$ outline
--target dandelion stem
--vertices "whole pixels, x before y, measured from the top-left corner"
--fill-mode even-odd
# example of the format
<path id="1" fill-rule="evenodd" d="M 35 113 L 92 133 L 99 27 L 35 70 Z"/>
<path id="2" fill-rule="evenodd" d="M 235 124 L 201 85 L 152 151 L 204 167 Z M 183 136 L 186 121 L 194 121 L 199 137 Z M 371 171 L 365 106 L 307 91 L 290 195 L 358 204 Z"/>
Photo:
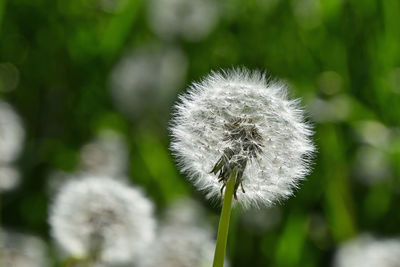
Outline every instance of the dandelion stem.
<path id="1" fill-rule="evenodd" d="M 79 265 L 79 266 L 82 265 L 83 267 L 88 266 L 90 266 L 84 263 L 87 263 L 87 259 L 83 258 L 69 257 L 66 259 L 65 259 L 61 266 L 64 267 L 71 267 Z"/>
<path id="2" fill-rule="evenodd" d="M 236 168 L 232 173 L 226 185 L 223 203 L 219 224 L 217 240 L 215 252 L 214 257 L 213 267 L 222 267 L 224 263 L 225 254 L 228 234 L 231 210 L 233 195 L 236 180 L 237 172 Z"/>

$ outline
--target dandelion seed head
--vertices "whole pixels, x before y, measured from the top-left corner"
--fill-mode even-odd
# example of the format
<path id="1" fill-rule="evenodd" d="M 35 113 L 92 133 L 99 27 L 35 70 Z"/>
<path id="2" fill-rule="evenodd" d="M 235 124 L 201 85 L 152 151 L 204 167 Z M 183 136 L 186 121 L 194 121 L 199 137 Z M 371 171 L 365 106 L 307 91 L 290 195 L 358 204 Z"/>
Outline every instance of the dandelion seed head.
<path id="1" fill-rule="evenodd" d="M 131 118 L 135 118 L 144 111 L 151 110 L 160 110 L 174 96 L 177 89 L 182 85 L 187 69 L 187 59 L 183 52 L 176 48 L 171 48 L 161 49 L 154 46 L 149 48 L 139 48 L 125 54 L 116 65 L 112 71 L 109 81 L 112 97 L 118 109 L 125 115 Z"/>
<path id="2" fill-rule="evenodd" d="M 215 246 L 215 242 L 212 229 L 205 222 L 201 207 L 196 202 L 186 199 L 182 199 L 173 204 L 167 211 L 158 233 L 158 237 L 151 246 L 152 249 L 147 251 L 142 258 L 138 266 L 143 267 L 154 267 L 158 266 L 169 267 L 203 267 L 212 265 Z M 225 264 L 227 267 L 229 264 Z"/>
<path id="3" fill-rule="evenodd" d="M 155 223 L 153 216 L 153 205 L 138 189 L 129 187 L 121 182 L 106 178 L 89 176 L 83 179 L 70 181 L 62 188 L 53 205 L 50 216 L 50 223 L 52 227 L 52 235 L 64 251 L 71 256 L 84 258 L 96 254 L 101 262 L 116 264 L 127 263 L 137 258 L 145 250 L 154 237 Z"/>
<path id="4" fill-rule="evenodd" d="M 47 248 L 45 242 L 39 238 L 35 236 L 2 229 L 0 235 L 0 257 L 2 266 L 25 267 L 42 267 L 49 266 L 49 264 L 47 252 Z"/>
<path id="5" fill-rule="evenodd" d="M 11 106 L 7 102 L 0 101 L 0 162 L 5 163 L 10 163 L 16 159 L 21 151 L 24 137 L 24 131 L 20 117 L 17 114 Z"/>
<path id="6" fill-rule="evenodd" d="M 186 173 L 198 188 L 205 191 L 208 198 L 220 198 L 221 181 L 224 185 L 235 169 L 237 173 L 235 189 L 240 204 L 245 207 L 252 206 L 256 207 L 269 205 L 275 202 L 290 196 L 293 190 L 309 171 L 309 164 L 314 148 L 310 138 L 313 133 L 311 127 L 305 120 L 304 113 L 299 104 L 299 100 L 288 100 L 286 84 L 278 81 L 267 79 L 264 74 L 243 69 L 238 69 L 222 72 L 214 72 L 200 82 L 192 84 L 187 93 L 180 96 L 180 101 L 176 106 L 171 128 L 172 141 L 171 149 L 177 158 L 181 170 Z M 245 192 L 238 190 L 239 186 L 243 188 Z"/>
<path id="7" fill-rule="evenodd" d="M 382 149 L 373 146 L 363 145 L 356 150 L 355 159 L 353 167 L 353 175 L 356 180 L 360 183 L 369 186 L 373 186 L 386 181 L 390 180 L 393 176 L 393 171 L 390 164 L 389 157 L 388 153 Z"/>
<path id="8" fill-rule="evenodd" d="M 121 176 L 125 175 L 128 169 L 128 155 L 127 144 L 124 136 L 117 132 L 112 130 L 102 130 L 94 140 L 83 146 L 80 152 L 82 169 L 83 171 L 95 174 L 100 174 L 114 176 Z"/>
<path id="9" fill-rule="evenodd" d="M 388 267 L 400 267 L 400 239 L 378 239 L 368 234 L 363 234 L 347 242 L 342 245 L 335 254 L 333 267 L 351 267 L 356 266 L 371 267 L 375 266 Z"/>
<path id="10" fill-rule="evenodd" d="M 18 170 L 11 166 L 6 165 L 4 166 L 0 166 L 0 192 L 5 191 L 11 190 L 18 186 L 20 182 L 20 175 L 18 171 Z"/>
<path id="11" fill-rule="evenodd" d="M 148 12 L 149 24 L 156 34 L 162 38 L 167 39 L 172 39 L 179 37 L 191 41 L 197 41 L 203 38 L 209 34 L 217 23 L 218 17 L 218 12 L 216 2 L 209 0 L 204 0 L 200 1 L 196 0 L 149 0 Z"/>

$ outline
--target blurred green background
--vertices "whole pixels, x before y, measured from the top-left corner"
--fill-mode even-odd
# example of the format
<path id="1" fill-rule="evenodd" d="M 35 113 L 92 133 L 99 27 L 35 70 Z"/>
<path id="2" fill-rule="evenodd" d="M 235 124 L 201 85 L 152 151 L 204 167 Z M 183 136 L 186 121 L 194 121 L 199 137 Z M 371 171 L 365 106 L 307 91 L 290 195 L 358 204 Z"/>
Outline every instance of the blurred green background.
<path id="1" fill-rule="evenodd" d="M 1 226 L 38 235 L 51 244 L 47 213 L 53 197 L 52 186 L 67 176 L 92 163 L 84 157 L 92 150 L 83 148 L 108 130 L 119 136 L 127 153 L 126 175 L 134 184 L 142 187 L 156 204 L 158 215 L 177 198 L 187 196 L 197 199 L 207 211 L 208 221 L 217 229 L 219 208 L 207 201 L 179 172 L 169 151 L 168 123 L 173 103 L 191 82 L 198 80 L 212 70 L 239 66 L 268 71 L 272 76 L 285 80 L 291 87 L 292 97 L 301 97 L 315 129 L 314 139 L 318 150 L 311 174 L 292 198 L 272 210 L 250 211 L 251 215 L 239 210 L 234 210 L 228 244 L 228 255 L 231 266 L 329 266 L 338 245 L 360 233 L 369 232 L 388 237 L 400 235 L 400 48 L 400 2 L 396 0 L 375 1 L 313 0 L 230 1 L 206 2 L 210 7 L 190 9 L 190 3 L 179 11 L 180 21 L 159 27 L 156 16 L 169 7 L 158 7 L 149 1 L 131 0 L 0 0 L 0 100 L 10 104 L 20 116 L 25 130 L 23 148 L 15 164 L 22 176 L 17 187 L 1 193 Z M 192 26 L 187 20 L 198 9 L 203 11 Z"/>

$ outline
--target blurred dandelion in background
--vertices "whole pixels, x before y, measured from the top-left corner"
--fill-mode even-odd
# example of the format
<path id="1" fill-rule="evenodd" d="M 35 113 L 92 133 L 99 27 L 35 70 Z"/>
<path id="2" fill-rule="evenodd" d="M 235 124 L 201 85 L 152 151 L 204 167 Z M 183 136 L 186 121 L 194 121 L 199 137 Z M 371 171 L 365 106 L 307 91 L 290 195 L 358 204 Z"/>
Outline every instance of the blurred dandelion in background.
<path id="1" fill-rule="evenodd" d="M 154 267 L 158 266 L 173 267 L 203 267 L 212 265 L 213 255 L 215 244 L 214 235 L 212 229 L 206 222 L 204 216 L 204 212 L 199 204 L 187 198 L 178 200 L 168 208 L 158 231 L 157 238 L 153 243 L 151 247 L 143 257 L 139 265 L 141 267 Z"/>
<path id="2" fill-rule="evenodd" d="M 363 234 L 353 239 L 348 241 L 339 247 L 334 258 L 334 267 L 356 267 L 354 266 L 373 267 L 377 266 L 384 267 L 396 267 L 400 266 L 400 239 L 390 238 L 392 239 L 379 239 L 369 234 Z"/>
<path id="3" fill-rule="evenodd" d="M 310 110 L 313 120 L 319 123 L 324 123 L 345 121 L 349 117 L 353 104 L 351 99 L 347 95 L 341 94 L 330 97 L 329 99 L 325 99 L 318 97 L 314 98 L 311 104 Z"/>
<path id="4" fill-rule="evenodd" d="M 267 79 L 264 74 L 243 69 L 211 74 L 199 83 L 193 83 L 188 92 L 180 97 L 180 101 L 175 107 L 175 112 L 171 127 L 172 137 L 171 149 L 177 158 L 182 171 L 188 174 L 190 178 L 199 189 L 205 191 L 209 198 L 220 198 L 222 190 L 232 173 L 236 170 L 235 196 L 242 205 L 246 207 L 268 206 L 275 202 L 290 196 L 293 190 L 309 171 L 310 156 L 315 149 L 310 138 L 313 133 L 309 124 L 305 122 L 304 116 L 298 100 L 288 100 L 286 86 L 282 82 Z"/>
<path id="5" fill-rule="evenodd" d="M 20 182 L 20 176 L 19 172 L 16 168 L 8 166 L 0 166 L 0 192 L 2 191 L 6 191 L 11 190 L 18 186 Z"/>
<path id="6" fill-rule="evenodd" d="M 350 116 L 355 103 L 347 94 L 343 93 L 343 84 L 344 82 L 342 76 L 338 73 L 334 71 L 324 71 L 319 74 L 315 83 L 319 93 L 315 98 L 313 98 L 310 104 L 310 110 L 313 121 L 320 123 L 334 123 L 346 121 Z"/>
<path id="7" fill-rule="evenodd" d="M 10 105 L 6 102 L 0 101 L 0 191 L 5 190 L 10 190 L 19 184 L 19 171 L 13 166 L 15 161 L 19 155 L 23 147 L 23 142 L 25 134 L 21 119 Z"/>
<path id="8" fill-rule="evenodd" d="M 362 184 L 372 186 L 389 179 L 393 177 L 393 171 L 390 162 L 390 147 L 393 142 L 394 134 L 392 130 L 381 123 L 373 120 L 360 120 L 362 121 L 357 121 L 352 124 L 355 135 L 358 139 L 359 145 L 356 152 L 353 168 L 354 175 L 358 182 Z"/>
<path id="9" fill-rule="evenodd" d="M 187 225 L 194 224 L 201 224 L 205 223 L 205 217 L 204 219 L 205 214 L 203 209 L 199 203 L 191 199 L 186 197 L 182 197 L 177 199 L 173 201 L 173 203 L 169 205 L 164 213 L 164 221 L 168 223 L 169 222 L 176 224 L 184 224 L 182 225 L 189 224 Z"/>
<path id="10" fill-rule="evenodd" d="M 25 234 L 3 229 L 1 229 L 0 234 L 0 260 L 1 266 L 18 267 L 44 267 L 49 266 L 49 259 L 47 251 L 47 247 L 45 242 L 36 236 Z"/>
<path id="11" fill-rule="evenodd" d="M 139 189 L 128 186 L 121 182 L 103 177 L 88 176 L 77 180 L 73 180 L 67 183 L 61 190 L 52 207 L 49 218 L 53 237 L 68 256 L 84 260 L 90 260 L 95 263 L 101 263 L 118 265 L 130 263 L 139 257 L 148 247 L 154 237 L 156 224 L 153 214 L 153 204 L 143 194 Z"/>
<path id="12" fill-rule="evenodd" d="M 22 149 L 23 142 L 24 136 L 24 131 L 21 119 L 10 105 L 6 102 L 0 101 L 0 162 L 6 163 L 10 163 L 14 161 L 18 156 Z"/>
<path id="13" fill-rule="evenodd" d="M 389 162 L 389 155 L 380 149 L 372 146 L 365 145 L 358 148 L 356 154 L 355 158 L 355 162 L 353 166 L 355 177 L 357 181 L 363 184 L 372 186 L 373 185 L 388 179 L 391 175 L 392 171 Z"/>
<path id="14" fill-rule="evenodd" d="M 164 39 L 170 40 L 177 38 L 182 38 L 189 41 L 198 41 L 207 36 L 214 28 L 218 20 L 218 6 L 216 1 L 208 0 L 150 0 L 148 3 L 148 20 L 151 27 L 157 35 Z"/>
<path id="15" fill-rule="evenodd" d="M 129 152 L 127 148 L 127 143 L 125 137 L 121 134 L 113 130 L 101 130 L 93 140 L 83 146 L 80 152 L 81 164 L 81 171 L 101 175 L 108 175 L 112 177 L 121 177 L 126 176 L 128 170 L 129 158 Z"/>
<path id="16" fill-rule="evenodd" d="M 51 197 L 58 192 L 63 185 L 72 179 L 78 179 L 83 178 L 89 175 L 94 176 L 107 176 L 111 179 L 115 179 L 124 181 L 128 181 L 129 155 L 127 140 L 125 136 L 117 131 L 110 129 L 101 129 L 92 140 L 82 146 L 80 150 L 80 161 L 77 169 L 73 171 L 53 170 L 49 175 L 50 178 L 47 184 L 47 191 Z"/>
<path id="17" fill-rule="evenodd" d="M 121 112 L 129 118 L 136 118 L 147 111 L 154 111 L 158 112 L 168 110 L 170 104 L 174 98 L 177 90 L 182 86 L 186 75 L 187 67 L 187 60 L 185 54 L 177 48 L 169 48 L 147 47 L 149 48 L 136 49 L 123 55 L 112 71 L 109 81 L 111 92 L 115 105 Z"/>
<path id="18" fill-rule="evenodd" d="M 358 121 L 353 124 L 354 125 L 353 129 L 358 136 L 361 142 L 365 144 L 377 147 L 386 148 L 390 144 L 391 138 L 391 130 L 380 122 L 372 120 L 361 120 L 363 121 Z"/>

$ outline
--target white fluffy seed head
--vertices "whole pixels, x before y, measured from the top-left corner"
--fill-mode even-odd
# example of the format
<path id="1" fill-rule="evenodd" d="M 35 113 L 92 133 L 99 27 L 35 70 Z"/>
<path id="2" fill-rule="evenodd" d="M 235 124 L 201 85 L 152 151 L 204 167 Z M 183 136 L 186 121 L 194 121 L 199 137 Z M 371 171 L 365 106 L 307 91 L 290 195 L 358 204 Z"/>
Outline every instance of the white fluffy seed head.
<path id="1" fill-rule="evenodd" d="M 52 235 L 64 251 L 69 255 L 80 258 L 84 258 L 96 256 L 100 262 L 112 264 L 128 263 L 136 259 L 142 254 L 153 239 L 156 225 L 153 215 L 153 205 L 138 189 L 130 187 L 116 180 L 90 176 L 83 179 L 70 181 L 61 190 L 52 207 L 49 221 L 52 227 Z"/>
<path id="2" fill-rule="evenodd" d="M 218 13 L 216 1 L 208 0 L 150 0 L 148 3 L 148 17 L 150 26 L 159 37 L 166 39 L 182 38 L 191 41 L 197 41 L 207 36 L 212 31 L 218 20 Z"/>
<path id="3" fill-rule="evenodd" d="M 7 102 L 0 101 L 0 163 L 10 163 L 16 159 L 21 151 L 24 137 L 24 131 L 20 117 L 17 114 L 11 106 Z"/>
<path id="4" fill-rule="evenodd" d="M 95 139 L 83 146 L 80 152 L 81 160 L 81 169 L 85 172 L 114 176 L 119 177 L 125 176 L 128 170 L 129 162 L 129 152 L 127 148 L 127 143 L 123 135 L 113 130 L 102 130 Z"/>
<path id="5" fill-rule="evenodd" d="M 236 167 L 238 173 L 237 188 L 242 184 L 245 193 L 240 189 L 236 188 L 239 202 L 245 207 L 252 206 L 268 206 L 273 203 L 290 196 L 293 190 L 309 171 L 310 159 L 314 151 L 314 147 L 310 138 L 313 133 L 311 127 L 305 120 L 304 113 L 299 104 L 299 100 L 289 100 L 287 96 L 287 89 L 285 84 L 279 81 L 267 79 L 264 74 L 256 71 L 252 72 L 244 69 L 236 69 L 218 73 L 214 72 L 199 83 L 193 83 L 186 94 L 180 96 L 180 102 L 176 104 L 171 129 L 172 138 L 171 149 L 177 158 L 182 171 L 188 174 L 190 178 L 199 189 L 206 192 L 208 198 L 220 197 L 221 182 L 225 183 Z"/>
<path id="6" fill-rule="evenodd" d="M 214 234 L 208 224 L 206 224 L 203 215 L 203 211 L 199 204 L 188 199 L 182 199 L 174 204 L 167 210 L 166 215 L 157 234 L 158 238 L 154 241 L 149 250 L 143 256 L 139 262 L 138 267 L 156 267 L 160 266 L 167 267 L 200 267 L 211 266 L 215 247 Z M 229 267 L 229 264 L 224 265 Z"/>
<path id="7" fill-rule="evenodd" d="M 11 166 L 7 165 L 2 166 L 1 164 L 0 167 L 0 192 L 11 190 L 15 188 L 19 185 L 20 181 L 20 175 L 19 171 L 15 168 Z"/>
<path id="8" fill-rule="evenodd" d="M 0 229 L 0 266 L 23 267 L 44 267 L 49 266 L 49 258 L 47 254 L 47 247 L 44 241 L 35 236 L 20 233 L 8 230 Z"/>
<path id="9" fill-rule="evenodd" d="M 130 118 L 136 118 L 149 110 L 162 110 L 165 104 L 169 104 L 177 89 L 181 86 L 186 75 L 187 67 L 187 59 L 183 52 L 177 48 L 162 48 L 150 46 L 145 48 L 139 48 L 124 54 L 112 70 L 109 81 L 112 96 L 115 104 L 120 111 Z"/>
<path id="10" fill-rule="evenodd" d="M 386 267 L 400 267 L 400 239 L 378 239 L 368 234 L 362 234 L 356 238 L 345 243 L 339 248 L 334 257 L 334 267 L 352 267 L 356 266 L 371 267 L 375 266 Z"/>
<path id="11" fill-rule="evenodd" d="M 181 225 L 166 225 L 168 226 L 163 226 L 158 235 L 157 241 L 152 245 L 152 249 L 148 251 L 142 262 L 138 265 L 141 267 L 155 267 L 159 266 L 170 267 L 174 267 L 178 266 L 183 267 L 197 267 L 210 266 L 212 265 L 213 253 L 215 246 L 215 242 L 212 238 L 211 232 L 201 228 Z"/>

